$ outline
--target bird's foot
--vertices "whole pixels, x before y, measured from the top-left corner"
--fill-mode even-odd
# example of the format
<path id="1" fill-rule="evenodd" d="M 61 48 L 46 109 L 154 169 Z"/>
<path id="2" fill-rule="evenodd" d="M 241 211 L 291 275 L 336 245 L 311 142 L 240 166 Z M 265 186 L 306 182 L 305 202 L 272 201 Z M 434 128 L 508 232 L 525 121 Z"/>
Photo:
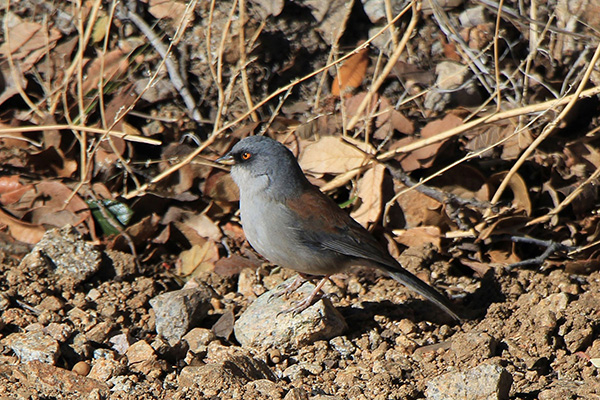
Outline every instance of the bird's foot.
<path id="1" fill-rule="evenodd" d="M 323 293 L 321 289 L 324 285 L 330 278 L 326 276 L 321 279 L 321 280 L 316 286 L 314 290 L 305 298 L 299 301 L 294 302 L 292 307 L 288 309 L 280 311 L 277 315 L 278 316 L 282 314 L 292 313 L 293 316 L 297 315 L 315 303 L 323 297 Z"/>
<path id="2" fill-rule="evenodd" d="M 270 303 L 273 299 L 278 298 L 284 296 L 287 298 L 289 295 L 295 291 L 307 281 L 313 278 L 314 276 L 299 273 L 292 282 L 288 284 L 284 284 L 282 289 L 272 294 L 268 301 Z"/>

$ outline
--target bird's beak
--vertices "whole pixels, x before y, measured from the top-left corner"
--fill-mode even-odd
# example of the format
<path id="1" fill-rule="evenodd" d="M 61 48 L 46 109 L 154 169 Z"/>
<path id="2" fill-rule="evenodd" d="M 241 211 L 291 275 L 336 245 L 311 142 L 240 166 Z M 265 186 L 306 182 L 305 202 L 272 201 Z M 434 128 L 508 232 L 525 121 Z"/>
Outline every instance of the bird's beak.
<path id="1" fill-rule="evenodd" d="M 229 153 L 217 159 L 216 162 L 223 165 L 231 166 L 235 164 L 235 160 L 233 156 Z"/>

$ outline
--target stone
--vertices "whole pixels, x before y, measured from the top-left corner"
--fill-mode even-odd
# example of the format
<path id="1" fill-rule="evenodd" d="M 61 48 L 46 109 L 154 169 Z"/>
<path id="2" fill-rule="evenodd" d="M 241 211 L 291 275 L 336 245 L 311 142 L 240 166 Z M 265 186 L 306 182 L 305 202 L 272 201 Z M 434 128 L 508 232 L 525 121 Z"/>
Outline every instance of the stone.
<path id="1" fill-rule="evenodd" d="M 44 394 L 38 398 L 86 398 L 90 393 L 99 392 L 102 398 L 106 398 L 108 394 L 108 387 L 105 383 L 79 375 L 74 372 L 37 361 L 15 365 L 0 365 L 0 376 L 5 377 L 15 382 L 19 382 L 23 388 L 34 388 Z"/>
<path id="2" fill-rule="evenodd" d="M 101 253 L 95 249 L 91 243 L 84 241 L 79 233 L 72 226 L 68 225 L 62 228 L 47 231 L 42 238 L 34 247 L 32 251 L 24 257 L 19 266 L 23 270 L 29 269 L 48 270 L 52 272 L 58 277 L 57 284 L 62 287 L 71 288 L 86 280 L 99 270 L 102 258 Z"/>
<path id="3" fill-rule="evenodd" d="M 124 366 L 119 362 L 113 359 L 107 358 L 99 358 L 94 361 L 92 366 L 87 376 L 102 382 L 106 382 L 112 378 L 119 375 L 124 370 Z"/>
<path id="4" fill-rule="evenodd" d="M 175 346 L 189 330 L 197 325 L 207 314 L 211 306 L 212 290 L 203 284 L 195 288 L 183 289 L 165 293 L 157 296 L 150 300 L 150 304 L 155 313 L 157 333 L 163 337 L 171 346 Z"/>
<path id="5" fill-rule="evenodd" d="M 38 361 L 49 364 L 55 364 L 59 355 L 59 343 L 49 335 L 40 330 L 10 334 L 6 339 L 7 344 L 19 358 L 23 362 Z"/>
<path id="6" fill-rule="evenodd" d="M 236 322 L 234 328 L 235 337 L 243 346 L 256 347 L 295 347 L 320 340 L 328 340 L 341 334 L 347 329 L 347 324 L 342 316 L 326 298 L 321 299 L 300 313 L 283 312 L 293 307 L 293 299 L 304 299 L 315 287 L 312 283 L 306 282 L 289 297 L 276 295 L 280 289 L 276 288 L 258 297 L 247 309 Z M 289 284 L 291 279 L 284 283 Z"/>
<path id="7" fill-rule="evenodd" d="M 430 380 L 426 385 L 425 395 L 428 400 L 451 400 L 460 399 L 483 400 L 503 400 L 508 398 L 513 379 L 511 374 L 502 367 L 498 365 L 490 364 L 483 364 L 467 370 L 448 373 L 438 376 Z"/>
<path id="8" fill-rule="evenodd" d="M 188 343 L 189 351 L 196 353 L 205 350 L 209 343 L 217 339 L 216 335 L 209 329 L 203 328 L 194 328 L 181 338 Z"/>

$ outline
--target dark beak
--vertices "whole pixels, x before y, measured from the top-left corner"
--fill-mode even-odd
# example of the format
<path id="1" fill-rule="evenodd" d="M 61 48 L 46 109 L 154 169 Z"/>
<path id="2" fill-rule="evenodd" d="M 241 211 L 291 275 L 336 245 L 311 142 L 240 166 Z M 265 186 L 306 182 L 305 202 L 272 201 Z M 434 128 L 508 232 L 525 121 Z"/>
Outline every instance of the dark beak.
<path id="1" fill-rule="evenodd" d="M 236 163 L 234 158 L 232 154 L 230 153 L 227 154 L 217 159 L 216 162 L 223 165 L 231 166 L 235 164 Z"/>

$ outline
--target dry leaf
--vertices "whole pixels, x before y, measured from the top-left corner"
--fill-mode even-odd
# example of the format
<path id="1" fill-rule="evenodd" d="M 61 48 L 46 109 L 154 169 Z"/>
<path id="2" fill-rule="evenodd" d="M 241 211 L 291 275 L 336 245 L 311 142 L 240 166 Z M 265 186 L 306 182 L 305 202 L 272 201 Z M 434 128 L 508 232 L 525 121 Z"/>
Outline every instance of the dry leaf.
<path id="1" fill-rule="evenodd" d="M 439 226 L 446 220 L 442 213 L 442 204 L 428 196 L 425 195 L 416 190 L 410 190 L 398 198 L 397 202 L 403 211 L 406 227 L 411 228 L 423 225 L 428 225 Z M 396 192 L 406 189 L 406 186 L 397 183 L 394 188 Z"/>
<path id="2" fill-rule="evenodd" d="M 517 210 L 524 210 L 527 216 L 531 215 L 532 211 L 532 207 L 527 186 L 523 178 L 516 172 L 511 178 L 508 184 L 508 186 L 511 190 L 513 194 L 513 199 L 512 203 L 514 208 Z M 491 185 L 499 185 L 508 172 L 504 171 L 491 176 L 488 182 Z"/>
<path id="3" fill-rule="evenodd" d="M 186 5 L 184 2 L 171 0 L 150 0 L 148 12 L 153 16 L 158 19 L 176 19 L 178 22 L 184 14 L 186 9 Z"/>
<path id="4" fill-rule="evenodd" d="M 421 247 L 428 244 L 433 244 L 438 252 L 441 250 L 441 242 L 442 236 L 440 228 L 436 226 L 420 226 L 422 227 L 417 227 L 406 230 L 402 230 L 394 231 L 396 241 L 408 247 Z"/>
<path id="5" fill-rule="evenodd" d="M 378 221 L 382 211 L 382 186 L 385 168 L 382 164 L 375 164 L 372 168 L 368 169 L 358 181 L 356 195 L 360 198 L 361 202 L 359 207 L 351 213 L 351 216 L 361 224 L 366 227 L 370 224 Z"/>
<path id="6" fill-rule="evenodd" d="M 343 173 L 354 169 L 360 167 L 368 162 L 368 157 L 360 150 L 336 137 L 326 136 L 306 146 L 300 155 L 299 162 L 303 170 L 315 174 L 325 174 L 323 173 L 338 174 Z"/>
<path id="7" fill-rule="evenodd" d="M 412 171 L 421 168 L 427 168 L 433 165 L 436 157 L 447 140 L 438 142 L 418 149 L 408 154 L 398 156 L 404 171 Z M 459 126 L 463 123 L 461 118 L 453 114 L 448 114 L 442 119 L 429 122 L 421 131 L 421 138 L 429 138 L 441 133 Z M 394 144 L 393 148 L 404 146 L 414 141 L 415 139 L 403 140 Z"/>
<path id="8" fill-rule="evenodd" d="M 339 69 L 338 73 L 334 78 L 331 88 L 332 95 L 339 97 L 342 93 L 345 97 L 352 91 L 360 86 L 366 74 L 369 62 L 368 49 L 364 48 L 346 60 L 344 62 Z"/>
<path id="9" fill-rule="evenodd" d="M 176 272 L 178 276 L 192 278 L 202 272 L 209 272 L 214 270 L 214 266 L 219 257 L 218 254 L 218 250 L 214 242 L 208 241 L 201 245 L 195 245 L 189 250 L 184 251 L 180 254 L 180 258 L 177 264 L 177 270 Z"/>
<path id="10" fill-rule="evenodd" d="M 24 222 L 8 214 L 1 209 L 0 210 L 0 223 L 8 226 L 12 237 L 21 242 L 31 244 L 35 244 L 40 241 L 45 232 L 45 228 L 43 226 Z"/>

